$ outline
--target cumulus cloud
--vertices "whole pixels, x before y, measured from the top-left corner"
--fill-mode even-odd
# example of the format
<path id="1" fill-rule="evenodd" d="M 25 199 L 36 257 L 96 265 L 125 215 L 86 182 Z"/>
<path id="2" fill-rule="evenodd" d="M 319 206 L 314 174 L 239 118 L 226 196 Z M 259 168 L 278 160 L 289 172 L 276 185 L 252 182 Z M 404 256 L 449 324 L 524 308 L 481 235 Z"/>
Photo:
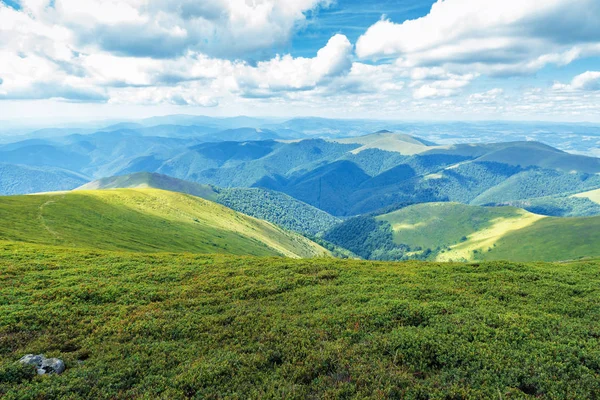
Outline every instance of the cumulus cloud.
<path id="1" fill-rule="evenodd" d="M 236 80 L 241 91 L 252 96 L 288 90 L 305 90 L 312 89 L 325 80 L 346 73 L 352 66 L 351 58 L 353 46 L 345 36 L 338 34 L 331 38 L 325 47 L 319 50 L 315 58 L 294 58 L 290 55 L 280 56 L 265 62 L 260 62 L 255 68 L 245 64 L 236 66 Z"/>
<path id="2" fill-rule="evenodd" d="M 560 91 L 600 91 L 600 71 L 588 71 L 573 78 L 572 82 L 568 84 L 556 83 L 553 85 L 553 89 Z"/>
<path id="3" fill-rule="evenodd" d="M 336 35 L 312 58 L 296 57 L 286 54 L 255 63 L 227 57 L 285 42 L 296 25 L 305 20 L 305 11 L 329 4 L 329 0 L 259 0 L 251 2 L 243 0 L 219 0 L 209 3 L 186 0 L 172 1 L 152 0 L 54 0 L 21 0 L 22 10 L 17 10 L 0 3 L 0 73 L 4 79 L 0 94 L 3 99 L 57 98 L 73 101 L 77 99 L 99 101 L 110 98 L 112 102 L 166 103 L 170 104 L 216 106 L 220 97 L 233 93 L 248 96 L 258 95 L 268 97 L 283 91 L 309 90 L 351 70 L 353 46 L 344 35 Z"/>
<path id="4" fill-rule="evenodd" d="M 421 18 L 398 23 L 384 18 L 370 27 L 359 39 L 356 45 L 357 55 L 361 58 L 400 58 L 405 65 L 420 66 L 453 65 L 457 68 L 468 64 L 473 69 L 492 74 L 514 74 L 535 72 L 549 63 L 564 65 L 579 57 L 600 52 L 600 25 L 597 21 L 600 14 L 600 2 L 592 0 L 439 0 L 432 7 L 429 14 Z"/>
<path id="5" fill-rule="evenodd" d="M 430 69 L 425 68 L 415 69 L 410 73 L 413 80 L 410 85 L 413 89 L 413 97 L 416 99 L 437 98 L 454 96 L 461 92 L 461 90 L 467 86 L 476 78 L 477 74 L 469 74 L 459 75 L 450 73 L 440 68 L 434 68 Z"/>
<path id="6" fill-rule="evenodd" d="M 210 2 L 191 0 L 21 0 L 22 9 L 36 21 L 49 26 L 60 26 L 69 30 L 79 46 L 96 48 L 125 56 L 167 58 L 183 55 L 188 51 L 197 51 L 214 57 L 237 58 L 253 54 L 260 56 L 260 51 L 286 44 L 295 28 L 306 22 L 306 12 L 329 5 L 331 0 L 212 0 Z"/>
<path id="7" fill-rule="evenodd" d="M 490 103 L 495 101 L 504 94 L 504 90 L 500 88 L 495 88 L 488 91 L 481 93 L 475 93 L 471 94 L 468 98 L 470 103 Z"/>
<path id="8" fill-rule="evenodd" d="M 590 55 L 600 54 L 600 1 L 593 0 L 438 0 L 425 17 L 400 23 L 383 18 L 368 29 L 354 46 L 343 34 L 334 35 L 310 56 L 298 57 L 283 51 L 292 36 L 308 23 L 312 12 L 328 6 L 335 0 L 22 0 L 19 7 L 10 7 L 0 0 L 0 100 L 53 99 L 74 102 L 106 102 L 110 104 L 159 104 L 209 107 L 251 104 L 261 107 L 301 105 L 307 109 L 336 109 L 342 114 L 358 110 L 385 111 L 394 115 L 395 110 L 417 111 L 445 109 L 451 115 L 480 110 L 503 113 L 512 107 L 515 113 L 551 113 L 553 109 L 566 110 L 569 104 L 580 114 L 599 109 L 594 104 L 600 92 L 600 73 L 591 71 L 577 76 L 569 83 L 555 83 L 552 88 L 526 90 L 519 98 L 511 90 L 503 90 L 500 80 L 506 76 L 531 74 L 549 65 L 563 66 Z M 478 80 L 483 75 L 492 76 L 489 81 Z"/>

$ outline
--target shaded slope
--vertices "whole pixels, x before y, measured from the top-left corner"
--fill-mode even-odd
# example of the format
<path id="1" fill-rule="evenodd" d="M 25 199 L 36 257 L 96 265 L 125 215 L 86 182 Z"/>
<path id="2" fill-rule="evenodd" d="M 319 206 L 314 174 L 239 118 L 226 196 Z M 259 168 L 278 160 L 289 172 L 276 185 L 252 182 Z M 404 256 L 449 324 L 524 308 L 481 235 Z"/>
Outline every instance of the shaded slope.
<path id="1" fill-rule="evenodd" d="M 69 246 L 139 251 L 159 251 L 236 254 L 241 255 L 283 255 L 293 257 L 311 257 L 325 254 L 322 248 L 299 235 L 283 231 L 271 224 L 244 215 L 217 204 L 189 195 L 152 189 L 120 189 L 107 191 L 83 191 L 64 194 L 6 197 L 0 198 L 0 218 L 4 223 L 0 230 L 0 239 Z"/>

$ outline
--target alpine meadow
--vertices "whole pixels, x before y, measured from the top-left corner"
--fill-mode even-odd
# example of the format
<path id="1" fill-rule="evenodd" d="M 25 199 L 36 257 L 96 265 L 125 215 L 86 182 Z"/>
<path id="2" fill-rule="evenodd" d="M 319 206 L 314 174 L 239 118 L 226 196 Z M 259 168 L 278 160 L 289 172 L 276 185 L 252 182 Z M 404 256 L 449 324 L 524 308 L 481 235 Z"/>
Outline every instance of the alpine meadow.
<path id="1" fill-rule="evenodd" d="M 600 3 L 596 0 L 296 0 L 84 0 L 0 0 L 0 398 L 9 400 L 150 399 L 447 399 L 600 399 Z"/>

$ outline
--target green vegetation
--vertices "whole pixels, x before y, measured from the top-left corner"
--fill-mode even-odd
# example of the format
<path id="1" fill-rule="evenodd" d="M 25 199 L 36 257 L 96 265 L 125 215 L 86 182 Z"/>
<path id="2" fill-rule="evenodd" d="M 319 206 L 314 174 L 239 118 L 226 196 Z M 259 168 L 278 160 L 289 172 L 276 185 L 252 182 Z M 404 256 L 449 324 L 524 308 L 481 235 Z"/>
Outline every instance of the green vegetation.
<path id="1" fill-rule="evenodd" d="M 348 249 L 365 259 L 382 260 L 432 259 L 443 249 L 447 249 L 454 244 L 466 242 L 467 236 L 494 225 L 494 221 L 505 219 L 521 219 L 524 211 L 514 208 L 490 208 L 469 206 L 456 203 L 426 203 L 402 207 L 398 210 L 379 216 L 363 216 L 350 219 L 328 231 L 324 236 L 326 240 Z"/>
<path id="2" fill-rule="evenodd" d="M 596 174 L 562 172 L 550 170 L 530 169 L 509 178 L 500 184 L 486 191 L 474 199 L 471 203 L 478 205 L 536 198 L 550 196 L 560 194 L 569 194 L 576 193 L 600 187 L 600 175 Z"/>
<path id="3" fill-rule="evenodd" d="M 283 255 L 293 257 L 308 257 L 325 255 L 326 251 L 314 243 L 297 234 L 284 231 L 271 224 L 244 215 L 217 204 L 189 195 L 153 189 L 119 189 L 104 191 L 86 191 L 57 194 L 29 196 L 0 197 L 0 220 L 4 221 L 0 229 L 0 239 L 37 243 L 113 250 L 190 252 L 264 256 L 273 255 Z"/>
<path id="4" fill-rule="evenodd" d="M 589 199 L 597 204 L 600 204 L 600 189 L 595 189 L 597 190 L 594 190 L 574 195 L 574 197 L 583 198 Z"/>
<path id="5" fill-rule="evenodd" d="M 250 216 L 270 222 L 289 230 L 312 236 L 329 229 L 341 221 L 340 220 L 318 209 L 282 193 L 256 188 L 233 188 L 225 189 L 186 181 L 164 175 L 153 173 L 136 173 L 134 174 L 100 179 L 82 186 L 79 190 L 90 190 L 124 188 L 153 188 L 189 194 L 219 203 L 227 207 Z"/>
<path id="6" fill-rule="evenodd" d="M 0 163 L 0 195 L 10 195 L 26 193 L 36 193 L 49 191 L 70 190 L 79 186 L 89 180 L 82 175 L 56 168 L 47 168 L 31 167 L 20 165 L 15 165 Z"/>
<path id="7" fill-rule="evenodd" d="M 585 196 L 568 196 L 560 195 L 558 196 L 553 196 L 513 201 L 501 204 L 522 208 L 533 213 L 550 216 L 563 217 L 576 217 L 600 215 L 600 204 Z M 600 192 L 600 191 L 593 191 L 587 193 Z"/>
<path id="8" fill-rule="evenodd" d="M 510 232 L 500 238 L 490 251 L 480 254 L 475 258 L 482 258 L 487 260 L 508 259 L 517 261 L 540 260 L 544 261 L 557 260 L 570 260 L 588 257 L 600 257 L 600 217 L 589 217 L 585 218 L 544 218 L 531 225 L 517 231 Z"/>
<path id="9" fill-rule="evenodd" d="M 522 210 L 509 207 L 494 208 L 476 207 L 455 203 L 428 203 L 407 207 L 389 214 L 383 215 L 376 219 L 388 222 L 392 227 L 394 234 L 394 241 L 398 244 L 406 244 L 411 247 L 429 248 L 433 249 L 446 247 L 459 242 L 463 237 L 492 226 L 494 220 L 520 218 L 523 214 Z"/>
<path id="10" fill-rule="evenodd" d="M 152 188 L 175 192 L 190 194 L 207 200 L 214 201 L 217 199 L 217 194 L 214 188 L 210 186 L 182 180 L 159 174 L 143 172 L 133 174 L 106 178 L 104 178 L 81 186 L 78 190 L 118 189 L 131 188 L 129 189 L 140 188 Z"/>
<path id="11" fill-rule="evenodd" d="M 305 398 L 456 399 L 507 398 L 597 398 L 600 394 L 600 263 L 591 261 L 562 264 L 489 262 L 480 264 L 384 263 L 366 261 L 265 259 L 247 257 L 126 253 L 60 248 L 3 242 L 0 248 L 0 397 L 6 399 L 131 399 Z M 28 352 L 63 358 L 68 368 L 60 376 L 35 376 L 13 363 Z"/>
<path id="12" fill-rule="evenodd" d="M 574 218 L 553 218 L 535 214 L 513 207 L 485 207 L 471 206 L 455 203 L 428 203 L 414 205 L 380 216 L 363 216 L 348 220 L 327 232 L 323 237 L 338 246 L 346 248 L 365 259 L 388 260 L 426 259 L 444 261 L 461 261 L 485 259 L 520 261 L 556 261 L 576 259 L 583 257 L 600 257 L 600 217 Z"/>
<path id="13" fill-rule="evenodd" d="M 368 216 L 362 216 L 350 219 L 326 232 L 323 238 L 327 241 L 332 243 L 340 247 L 347 249 L 364 259 L 401 260 L 408 249 L 397 246 L 393 241 L 393 233 L 389 224 Z"/>
<path id="14" fill-rule="evenodd" d="M 218 189 L 217 202 L 237 211 L 261 219 L 265 220 L 287 229 L 307 235 L 315 235 L 331 228 L 341 221 L 327 213 L 285 194 L 263 189 L 249 188 Z"/>

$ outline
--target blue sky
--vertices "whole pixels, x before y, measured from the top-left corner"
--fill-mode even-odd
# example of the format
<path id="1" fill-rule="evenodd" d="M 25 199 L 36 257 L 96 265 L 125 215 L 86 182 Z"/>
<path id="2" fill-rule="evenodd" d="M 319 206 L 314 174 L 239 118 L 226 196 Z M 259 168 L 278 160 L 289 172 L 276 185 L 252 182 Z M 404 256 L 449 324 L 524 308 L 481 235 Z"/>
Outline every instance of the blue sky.
<path id="1" fill-rule="evenodd" d="M 551 120 L 600 122 L 600 5 L 597 0 L 383 0 L 373 1 L 331 0 L 0 0 L 0 120 L 43 117 L 74 118 L 132 118 L 174 113 L 221 115 L 360 117 L 421 120 Z"/>

